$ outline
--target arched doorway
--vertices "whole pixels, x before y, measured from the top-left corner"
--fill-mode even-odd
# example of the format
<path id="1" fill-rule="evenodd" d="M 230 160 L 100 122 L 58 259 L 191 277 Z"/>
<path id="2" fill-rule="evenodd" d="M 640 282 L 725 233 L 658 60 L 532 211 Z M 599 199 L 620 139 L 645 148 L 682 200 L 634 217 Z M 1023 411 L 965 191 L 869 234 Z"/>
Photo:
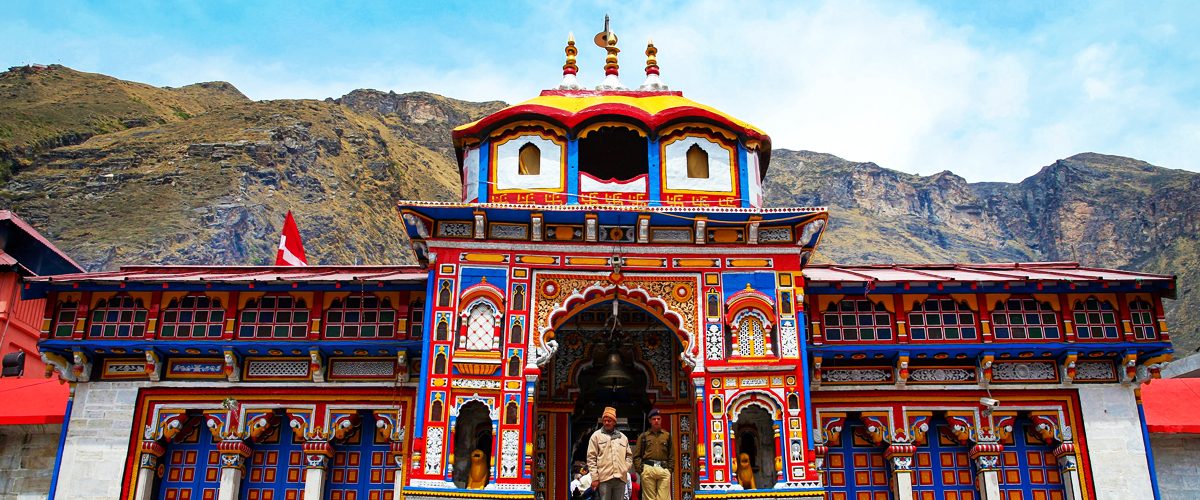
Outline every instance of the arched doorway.
<path id="1" fill-rule="evenodd" d="M 555 329 L 556 353 L 542 368 L 535 400 L 535 462 L 543 471 L 534 476 L 534 489 L 539 499 L 568 498 L 568 485 L 586 459 L 588 439 L 599 426 L 599 419 L 606 406 L 617 408 L 619 429 L 626 434 L 632 446 L 639 434 L 648 428 L 647 415 L 655 406 L 665 415 L 664 424 L 675 438 L 677 470 L 673 471 L 673 498 L 693 499 L 695 427 L 694 389 L 689 370 L 680 359 L 684 349 L 675 330 L 645 309 L 642 304 L 620 297 L 614 305 L 612 294 L 605 300 L 591 301 L 572 311 Z"/>

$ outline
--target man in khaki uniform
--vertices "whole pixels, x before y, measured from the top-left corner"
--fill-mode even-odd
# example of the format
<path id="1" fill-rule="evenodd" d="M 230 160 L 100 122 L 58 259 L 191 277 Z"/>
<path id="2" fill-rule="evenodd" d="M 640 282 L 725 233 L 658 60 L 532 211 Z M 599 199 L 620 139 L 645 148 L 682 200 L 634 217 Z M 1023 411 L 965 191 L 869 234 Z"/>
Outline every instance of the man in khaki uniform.
<path id="1" fill-rule="evenodd" d="M 662 416 L 656 407 L 649 414 L 650 429 L 642 433 L 637 440 L 634 462 L 635 469 L 641 474 L 642 482 L 642 495 L 645 500 L 669 500 L 671 496 L 671 471 L 673 467 L 673 445 L 670 433 L 664 430 L 662 426 Z"/>
<path id="2" fill-rule="evenodd" d="M 632 452 L 627 439 L 622 432 L 615 429 L 616 421 L 616 409 L 611 407 L 605 407 L 601 421 L 602 427 L 593 433 L 588 443 L 587 465 L 591 475 L 591 486 L 597 493 L 597 500 L 623 500 L 626 488 L 626 482 L 632 463 Z"/>

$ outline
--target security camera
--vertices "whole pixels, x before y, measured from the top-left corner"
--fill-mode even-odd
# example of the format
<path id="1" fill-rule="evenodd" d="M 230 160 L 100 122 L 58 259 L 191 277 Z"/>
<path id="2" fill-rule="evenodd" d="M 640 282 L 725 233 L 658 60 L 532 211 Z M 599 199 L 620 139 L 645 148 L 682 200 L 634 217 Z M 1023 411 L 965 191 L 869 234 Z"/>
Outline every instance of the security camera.
<path id="1" fill-rule="evenodd" d="M 1000 400 L 987 397 L 981 397 L 979 401 L 981 405 L 990 408 L 997 408 L 1000 404 Z"/>

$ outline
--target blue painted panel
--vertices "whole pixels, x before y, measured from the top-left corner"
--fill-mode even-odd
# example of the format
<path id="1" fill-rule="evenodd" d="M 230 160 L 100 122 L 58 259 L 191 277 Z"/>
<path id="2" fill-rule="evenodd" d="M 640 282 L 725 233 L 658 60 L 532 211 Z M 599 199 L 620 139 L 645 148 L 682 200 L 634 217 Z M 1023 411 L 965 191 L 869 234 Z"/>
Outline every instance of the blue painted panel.
<path id="1" fill-rule="evenodd" d="M 566 175 L 567 197 L 567 204 L 579 204 L 579 171 L 578 148 L 578 139 L 573 138 L 567 141 L 567 166 Z"/>
<path id="2" fill-rule="evenodd" d="M 328 500 L 382 499 L 394 489 L 395 463 L 389 460 L 390 444 L 386 438 L 381 438 L 370 423 L 374 421 L 370 414 L 365 414 L 359 431 L 344 443 L 334 443 L 334 454 L 330 461 L 328 471 L 328 485 L 323 499 Z"/>
<path id="3" fill-rule="evenodd" d="M 936 420 L 930 423 L 930 428 L 927 434 L 928 444 L 917 448 L 914 460 L 913 492 L 934 492 L 933 498 L 956 498 L 967 499 L 976 498 L 977 494 L 974 484 L 974 475 L 969 457 L 970 444 L 962 445 L 943 437 L 941 430 L 946 426 L 945 420 Z M 924 498 L 919 493 L 916 498 Z"/>
<path id="4" fill-rule="evenodd" d="M 774 272 L 768 271 L 757 271 L 755 272 L 740 272 L 724 273 L 722 276 L 722 282 L 724 293 L 723 300 L 727 300 L 733 295 L 745 289 L 748 283 L 751 289 L 758 291 L 773 299 L 776 295 L 776 276 Z"/>
<path id="5" fill-rule="evenodd" d="M 436 303 L 434 280 L 429 278 L 426 293 L 426 303 L 424 311 L 423 330 L 421 349 L 421 357 L 420 380 L 416 390 L 416 401 L 415 415 L 422 416 L 426 414 L 426 402 L 428 398 L 428 389 L 429 375 L 432 366 L 431 351 L 434 330 L 433 313 Z M 420 438 L 424 437 L 425 418 L 413 418 L 414 438 Z"/>
<path id="6" fill-rule="evenodd" d="M 503 290 L 507 289 L 507 268 L 467 267 L 463 266 L 461 270 L 459 284 L 459 290 L 460 292 L 470 287 L 481 283 L 485 277 L 488 283 L 497 287 Z"/>
<path id="7" fill-rule="evenodd" d="M 169 444 L 162 460 L 164 473 L 158 489 L 158 499 L 168 500 L 216 498 L 220 483 L 221 462 L 217 446 L 207 426 L 201 423 L 192 434 L 183 438 L 181 442 Z"/>
<path id="8" fill-rule="evenodd" d="M 883 454 L 884 449 L 861 441 L 857 442 L 855 435 L 863 424 L 857 420 L 847 419 L 838 443 L 829 443 L 829 450 L 826 455 L 825 485 L 830 498 L 889 498 L 889 474 Z"/>
<path id="9" fill-rule="evenodd" d="M 744 145 L 739 142 L 738 147 L 738 189 L 740 201 L 739 207 L 750 207 L 750 201 L 748 175 L 748 164 L 747 151 Z"/>
<path id="10" fill-rule="evenodd" d="M 293 429 L 288 423 L 286 417 L 280 416 L 281 422 L 273 434 L 264 438 L 263 442 L 252 444 L 253 453 L 246 461 L 246 473 L 241 485 L 240 498 L 249 500 L 286 499 L 303 498 L 305 461 L 302 446 L 303 438 L 294 434 Z"/>
<path id="11" fill-rule="evenodd" d="M 479 177 L 478 188 L 479 189 L 478 198 L 479 203 L 484 203 L 488 202 L 488 194 L 493 181 L 490 177 L 490 170 L 489 166 L 491 162 L 490 155 L 490 141 L 486 140 L 480 144 L 480 162 L 478 166 Z"/>
<path id="12" fill-rule="evenodd" d="M 651 139 L 648 143 L 648 164 L 649 168 L 647 181 L 648 183 L 648 204 L 651 206 L 661 206 L 661 187 L 664 168 L 661 161 L 659 143 L 658 139 Z"/>
<path id="13" fill-rule="evenodd" d="M 1018 491 L 1021 498 L 1063 498 L 1064 490 L 1056 458 L 1053 455 L 1054 446 L 1030 441 L 1026 431 L 1033 425 L 1027 419 L 1021 418 L 1014 422 L 1012 434 L 1012 444 L 1005 444 L 1000 461 L 999 481 L 1001 496 L 1007 498 L 1015 498 Z"/>

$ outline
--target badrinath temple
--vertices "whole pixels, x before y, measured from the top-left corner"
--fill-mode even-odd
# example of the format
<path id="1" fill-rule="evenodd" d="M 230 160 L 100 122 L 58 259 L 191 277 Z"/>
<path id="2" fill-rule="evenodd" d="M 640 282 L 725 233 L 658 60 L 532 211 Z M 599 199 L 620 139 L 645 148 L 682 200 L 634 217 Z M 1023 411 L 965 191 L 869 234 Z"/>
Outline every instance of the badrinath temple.
<path id="1" fill-rule="evenodd" d="M 821 207 L 764 208 L 762 186 L 771 162 L 771 139 L 764 130 L 671 90 L 660 75 L 653 43 L 645 48 L 644 84 L 627 87 L 621 79 L 616 35 L 607 29 L 595 38 L 606 54 L 601 83 L 586 87 L 579 81 L 575 41 L 568 41 L 561 85 L 453 131 L 463 190 L 458 202 L 401 201 L 397 206 L 419 266 L 127 266 L 117 271 L 31 277 L 22 291 L 26 299 L 44 299 L 40 345 L 44 362 L 71 386 L 61 460 L 55 473 L 56 499 L 148 500 L 563 499 L 604 407 L 617 408 L 618 428 L 632 438 L 648 427 L 646 414 L 657 407 L 674 439 L 673 499 L 767 498 L 1016 500 L 1154 497 L 1139 390 L 1171 357 L 1162 300 L 1176 295 L 1175 277 L 1079 266 L 1069 262 L 889 265 L 814 264 L 830 214 Z"/>

